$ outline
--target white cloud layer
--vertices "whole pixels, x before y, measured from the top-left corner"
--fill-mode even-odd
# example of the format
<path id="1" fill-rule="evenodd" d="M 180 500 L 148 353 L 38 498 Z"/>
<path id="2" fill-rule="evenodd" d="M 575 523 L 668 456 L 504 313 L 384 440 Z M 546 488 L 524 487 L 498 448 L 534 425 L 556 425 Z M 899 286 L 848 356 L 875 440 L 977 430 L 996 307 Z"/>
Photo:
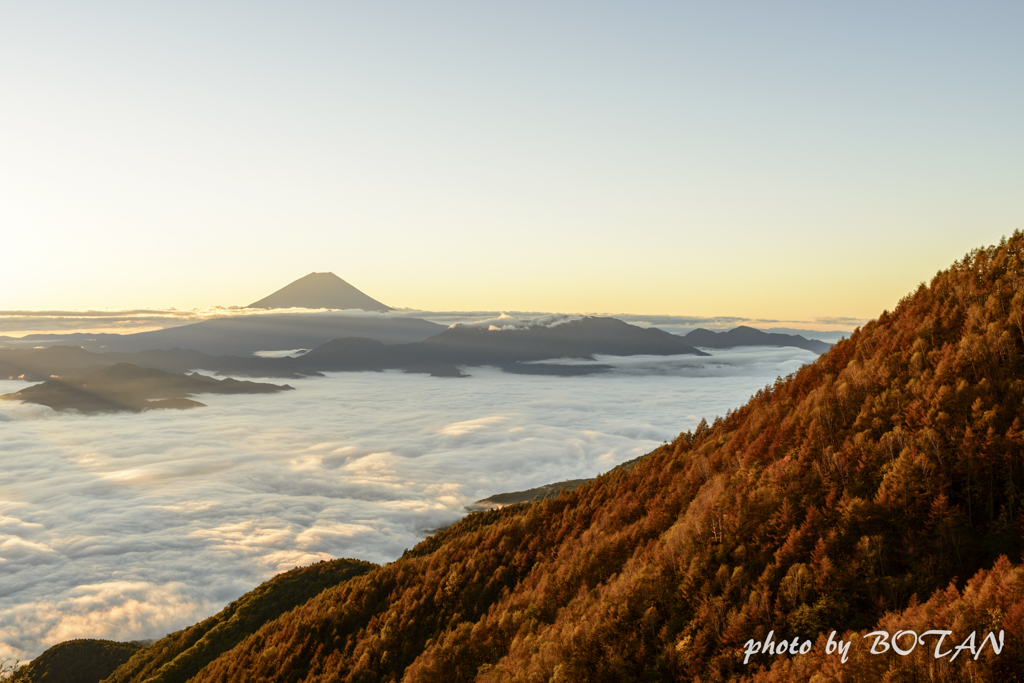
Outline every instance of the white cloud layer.
<path id="1" fill-rule="evenodd" d="M 340 312 L 321 309 L 254 309 L 232 306 L 200 309 L 147 309 L 68 311 L 0 311 L 0 335 L 20 336 L 31 333 L 48 333 L 53 334 L 78 332 L 127 334 L 179 326 L 221 317 L 286 314 L 337 316 Z M 683 334 L 699 327 L 719 331 L 724 331 L 742 325 L 788 333 L 797 333 L 828 341 L 835 341 L 867 320 L 851 318 L 819 318 L 797 321 L 758 319 L 738 317 L 707 317 L 622 314 L 612 313 L 612 317 L 643 327 L 657 327 L 674 334 Z M 493 326 L 498 329 L 522 327 L 532 324 L 553 325 L 577 319 L 589 313 L 569 314 L 534 312 L 502 312 L 486 311 L 434 312 L 411 309 L 399 309 L 386 312 L 351 310 L 344 311 L 345 317 L 390 318 L 421 318 L 445 325 Z M 592 313 L 603 317 L 609 313 Z"/>
<path id="2" fill-rule="evenodd" d="M 816 357 L 794 348 L 717 351 L 711 358 L 669 357 L 601 358 L 618 369 L 608 374 L 574 378 L 516 375 L 476 367 L 465 380 L 398 373 L 346 373 L 291 382 L 298 390 L 277 395 L 207 396 L 200 410 L 83 416 L 12 402 L 0 402 L 0 447 L 4 476 L 0 481 L 0 656 L 29 658 L 58 641 L 83 637 L 123 640 L 156 638 L 201 619 L 278 572 L 323 558 L 345 556 L 385 562 L 420 541 L 426 532 L 459 520 L 466 504 L 493 494 L 601 473 L 742 402 L 757 389 Z M 25 384 L 0 380 L 0 393 L 13 392 Z"/>
<path id="3" fill-rule="evenodd" d="M 502 312 L 499 316 L 481 320 L 475 320 L 453 323 L 448 327 L 453 328 L 458 327 L 479 328 L 494 331 L 525 329 L 533 327 L 552 327 L 582 319 L 581 315 L 550 314 L 528 318 L 519 318 Z"/>

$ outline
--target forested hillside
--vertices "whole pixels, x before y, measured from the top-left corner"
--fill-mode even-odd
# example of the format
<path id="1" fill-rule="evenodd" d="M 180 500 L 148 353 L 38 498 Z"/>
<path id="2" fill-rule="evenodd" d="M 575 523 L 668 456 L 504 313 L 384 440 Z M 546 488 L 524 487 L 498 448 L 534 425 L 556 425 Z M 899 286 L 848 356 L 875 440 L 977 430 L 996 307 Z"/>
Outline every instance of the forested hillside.
<path id="1" fill-rule="evenodd" d="M 77 639 L 64 642 L 54 646 L 25 666 L 17 668 L 13 676 L 0 665 L 0 680 L 11 680 L 21 683 L 93 683 L 107 676 L 125 662 L 141 648 L 141 644 L 90 639 Z"/>
<path id="2" fill-rule="evenodd" d="M 432 681 L 879 680 L 891 669 L 893 680 L 1024 680 L 1024 573 L 1021 569 L 1024 469 L 1024 234 L 972 253 L 797 373 L 765 388 L 735 412 L 679 436 L 626 471 L 620 469 L 554 499 L 475 514 L 426 540 L 397 561 L 344 581 L 264 625 L 195 674 L 193 681 Z M 954 630 L 950 640 L 960 643 L 973 631 L 1005 630 L 1004 650 L 935 659 L 931 643 L 908 656 L 868 654 L 869 644 L 845 633 L 877 630 Z M 817 640 L 809 654 L 743 657 L 744 643 L 769 636 Z M 135 676 L 122 668 L 111 681 L 148 681 L 144 658 L 164 651 L 160 641 L 133 657 Z M 824 652 L 830 631 L 855 642 L 848 662 Z"/>

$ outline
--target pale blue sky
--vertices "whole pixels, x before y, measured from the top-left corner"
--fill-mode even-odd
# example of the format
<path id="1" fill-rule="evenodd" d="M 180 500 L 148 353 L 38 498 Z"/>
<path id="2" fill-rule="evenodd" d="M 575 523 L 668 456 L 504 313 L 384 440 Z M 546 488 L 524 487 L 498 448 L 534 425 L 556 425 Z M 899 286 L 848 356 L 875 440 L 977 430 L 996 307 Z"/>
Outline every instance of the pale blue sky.
<path id="1" fill-rule="evenodd" d="M 724 315 L 802 320 L 823 316 L 872 317 L 965 252 L 1024 226 L 1024 7 L 1009 3 L 502 3 L 21 3 L 0 1 L 0 309 L 187 306 L 247 304 L 311 271 L 332 271 L 389 305 L 434 310 L 502 309 Z"/>

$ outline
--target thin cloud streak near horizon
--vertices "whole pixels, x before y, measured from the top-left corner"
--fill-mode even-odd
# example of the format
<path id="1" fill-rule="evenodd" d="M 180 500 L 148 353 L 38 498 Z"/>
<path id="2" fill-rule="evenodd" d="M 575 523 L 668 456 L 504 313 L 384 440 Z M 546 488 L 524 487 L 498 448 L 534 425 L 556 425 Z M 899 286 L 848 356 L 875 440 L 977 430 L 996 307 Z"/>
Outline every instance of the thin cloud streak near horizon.
<path id="1" fill-rule="evenodd" d="M 524 319 L 534 319 L 559 313 L 530 311 L 425 311 L 410 309 L 398 309 L 384 313 L 358 310 L 298 309 L 255 309 L 234 306 L 197 309 L 56 310 L 34 311 L 16 310 L 0 312 L 0 336 L 20 337 L 32 334 L 72 334 L 77 333 L 100 334 L 130 334 L 186 325 L 222 317 L 288 314 L 312 314 L 369 317 L 403 317 L 422 318 L 445 325 L 474 323 L 498 318 L 503 315 Z M 765 329 L 779 328 L 826 333 L 846 333 L 868 320 L 849 317 L 815 318 L 804 320 L 756 319 L 732 316 L 711 317 L 583 312 L 562 312 L 566 315 L 595 315 L 613 317 L 643 327 L 658 327 L 675 334 L 684 333 L 699 327 L 720 331 L 743 325 Z M 833 334 L 825 341 L 835 341 L 838 337 Z"/>

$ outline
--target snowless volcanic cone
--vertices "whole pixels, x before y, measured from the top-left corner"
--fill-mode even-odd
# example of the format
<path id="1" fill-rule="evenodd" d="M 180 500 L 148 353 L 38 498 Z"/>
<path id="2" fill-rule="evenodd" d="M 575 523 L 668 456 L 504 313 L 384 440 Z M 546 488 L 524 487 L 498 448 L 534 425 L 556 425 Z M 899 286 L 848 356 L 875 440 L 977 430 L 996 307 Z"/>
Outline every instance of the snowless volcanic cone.
<path id="1" fill-rule="evenodd" d="M 312 273 L 297 280 L 268 296 L 250 305 L 246 308 L 261 308 L 358 309 L 369 311 L 388 311 L 392 308 L 368 296 L 331 272 L 324 273 Z"/>

